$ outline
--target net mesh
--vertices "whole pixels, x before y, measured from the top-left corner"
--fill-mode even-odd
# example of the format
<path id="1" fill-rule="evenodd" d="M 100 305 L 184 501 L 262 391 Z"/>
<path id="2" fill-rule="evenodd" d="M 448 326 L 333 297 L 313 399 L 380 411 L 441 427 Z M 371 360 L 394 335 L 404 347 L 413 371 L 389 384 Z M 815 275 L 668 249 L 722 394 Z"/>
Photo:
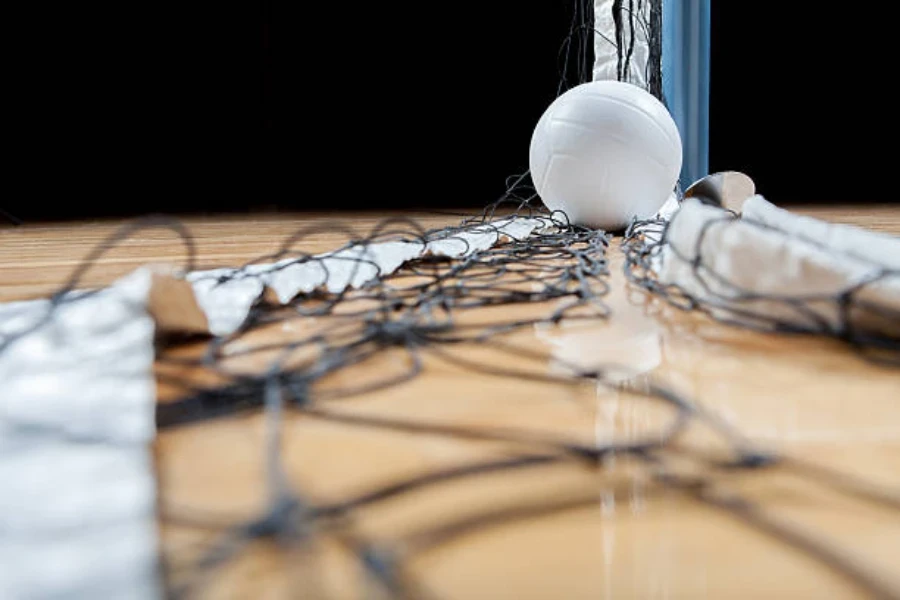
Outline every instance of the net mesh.
<path id="1" fill-rule="evenodd" d="M 871 593 L 889 595 L 892 589 L 842 555 L 842 549 L 822 543 L 799 527 L 770 516 L 748 498 L 726 490 L 723 481 L 759 470 L 790 473 L 894 511 L 900 508 L 900 500 L 893 493 L 839 471 L 756 447 L 720 417 L 654 378 L 622 379 L 613 366 L 588 370 L 516 342 L 516 332 L 576 319 L 605 319 L 611 311 L 604 300 L 609 290 L 608 236 L 602 232 L 578 227 L 527 202 L 513 201 L 514 215 L 543 221 L 538 231 L 523 239 L 512 239 L 459 260 L 427 258 L 410 262 L 393 275 L 349 293 L 301 295 L 286 306 L 261 302 L 241 330 L 226 339 L 213 339 L 191 360 L 178 355 L 178 344 L 160 348 L 161 381 L 167 382 L 166 367 L 208 369 L 219 384 L 190 391 L 182 378 L 167 381 L 182 388 L 177 400 L 159 405 L 156 419 L 162 432 L 224 415 L 262 410 L 266 415 L 265 454 L 268 508 L 251 520 L 213 524 L 200 507 L 177 507 L 162 516 L 176 525 L 215 534 L 191 565 L 169 572 L 173 596 L 191 596 L 219 569 L 261 539 L 276 541 L 285 552 L 305 553 L 323 536 L 335 540 L 366 573 L 369 586 L 392 597 L 437 597 L 406 565 L 412 558 L 471 533 L 597 503 L 596 493 L 499 508 L 406 533 L 401 539 L 378 539 L 353 525 L 356 512 L 456 481 L 564 465 L 595 474 L 615 488 L 615 477 L 602 467 L 613 455 L 631 460 L 655 489 L 674 490 L 806 553 Z M 436 364 L 452 365 L 464 373 L 543 386 L 549 396 L 566 389 L 601 386 L 661 408 L 654 426 L 638 438 L 601 443 L 561 432 L 442 423 L 428 418 L 347 410 L 345 402 L 409 382 Z M 339 500 L 320 501 L 293 485 L 281 449 L 287 415 L 351 427 L 505 445 L 503 454 L 391 481 Z M 410 222 L 387 222 L 363 240 L 368 242 L 430 238 L 508 219 L 503 202 L 449 230 L 420 231 Z M 400 370 L 387 370 L 372 381 L 336 386 L 333 375 L 379 360 L 386 355 Z M 656 295 L 660 292 L 636 275 L 649 248 L 632 232 L 625 243 L 630 278 Z M 254 342 L 254 333 L 297 319 L 304 323 L 282 343 Z M 687 430 L 704 429 L 719 442 L 712 451 L 679 443 Z M 501 308 L 522 304 L 534 309 L 535 318 L 506 320 Z M 548 375 L 545 364 L 562 365 L 562 373 Z M 228 368 L 233 363 L 258 365 L 251 370 Z M 311 593 L 308 579 L 300 584 L 303 593 Z M 478 353 L 488 350 L 495 358 L 487 359 Z M 521 368 L 509 368 L 513 356 Z"/>

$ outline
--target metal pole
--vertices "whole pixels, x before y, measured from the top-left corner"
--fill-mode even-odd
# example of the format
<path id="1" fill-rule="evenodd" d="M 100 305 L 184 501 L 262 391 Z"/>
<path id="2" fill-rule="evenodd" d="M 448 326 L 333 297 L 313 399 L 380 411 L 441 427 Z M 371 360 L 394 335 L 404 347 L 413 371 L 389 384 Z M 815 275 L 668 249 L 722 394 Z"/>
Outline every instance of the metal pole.
<path id="1" fill-rule="evenodd" d="M 709 100 L 710 78 L 710 32 L 711 0 L 663 0 L 663 85 L 664 97 L 682 136 L 684 155 L 680 184 L 685 188 L 708 173 L 709 157 Z"/>

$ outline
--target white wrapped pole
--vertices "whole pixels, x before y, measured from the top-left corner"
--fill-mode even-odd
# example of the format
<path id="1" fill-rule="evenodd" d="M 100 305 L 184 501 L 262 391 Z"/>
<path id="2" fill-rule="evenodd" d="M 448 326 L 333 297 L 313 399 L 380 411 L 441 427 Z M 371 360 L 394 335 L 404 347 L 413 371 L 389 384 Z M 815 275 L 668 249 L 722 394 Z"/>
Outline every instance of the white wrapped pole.
<path id="1" fill-rule="evenodd" d="M 797 217 L 768 203 L 759 195 L 745 202 L 743 218 L 735 218 L 724 211 L 688 198 L 669 224 L 661 251 L 652 264 L 659 284 L 676 286 L 711 310 L 714 315 L 723 319 L 775 324 L 811 331 L 825 330 L 840 336 L 848 326 L 893 335 L 900 333 L 900 271 L 896 267 L 900 251 L 900 240 L 844 225 L 832 225 L 813 219 Z M 852 293 L 854 310 L 846 309 Z"/>

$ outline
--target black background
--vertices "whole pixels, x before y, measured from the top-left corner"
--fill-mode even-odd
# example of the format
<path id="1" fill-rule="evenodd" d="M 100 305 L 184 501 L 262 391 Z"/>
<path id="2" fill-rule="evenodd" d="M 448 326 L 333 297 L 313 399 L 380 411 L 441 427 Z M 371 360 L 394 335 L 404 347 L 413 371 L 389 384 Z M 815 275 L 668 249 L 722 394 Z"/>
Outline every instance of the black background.
<path id="1" fill-rule="evenodd" d="M 890 181 L 894 160 L 897 129 L 892 88 L 896 63 L 894 41 L 898 36 L 895 20 L 862 11 L 869 5 L 857 2 L 858 7 L 802 2 L 769 3 L 713 0 L 710 165 L 712 171 L 736 169 L 752 175 L 761 194 L 780 204 L 796 203 L 845 204 L 899 201 Z"/>
<path id="2" fill-rule="evenodd" d="M 9 19 L 17 33 L 7 85 L 7 192 L 0 206 L 28 220 L 127 215 L 155 212 L 441 208 L 480 207 L 503 193 L 505 176 L 525 170 L 531 128 L 556 92 L 558 47 L 569 26 L 571 0 L 432 3 L 289 3 L 283 0 L 242 3 L 33 4 Z M 893 201 L 887 180 L 893 131 L 889 36 L 873 30 L 873 19 L 849 12 L 814 11 L 779 2 L 776 12 L 760 3 L 713 2 L 711 169 L 741 169 L 756 178 L 759 190 L 779 203 Z"/>
<path id="3" fill-rule="evenodd" d="M 470 0 L 453 3 L 304 3 L 268 0 L 255 5 L 147 3 L 121 8 L 42 7 L 23 43 L 28 62 L 14 96 L 18 113 L 10 178 L 15 193 L 6 195 L 1 206 L 27 220 L 169 212 L 207 212 L 256 209 L 315 210 L 482 206 L 502 195 L 507 175 L 527 170 L 530 131 L 558 90 L 557 52 L 569 26 L 571 0 L 532 3 L 498 0 L 486 10 L 483 2 Z"/>

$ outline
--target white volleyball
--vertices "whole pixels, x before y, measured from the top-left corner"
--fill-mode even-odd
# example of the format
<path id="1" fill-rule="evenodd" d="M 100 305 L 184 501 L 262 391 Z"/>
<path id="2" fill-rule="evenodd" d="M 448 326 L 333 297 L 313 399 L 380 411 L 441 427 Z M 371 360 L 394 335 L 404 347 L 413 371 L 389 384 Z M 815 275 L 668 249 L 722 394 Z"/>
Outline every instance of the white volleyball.
<path id="1" fill-rule="evenodd" d="M 545 112 L 536 126 L 530 145 L 530 170 L 538 193 L 548 209 L 564 211 L 572 222 L 610 230 L 622 229 L 634 218 L 647 218 L 655 214 L 674 190 L 682 164 L 682 143 L 676 126 L 666 107 L 649 93 L 634 85 L 615 81 L 596 81 L 577 86 L 557 98 Z"/>

